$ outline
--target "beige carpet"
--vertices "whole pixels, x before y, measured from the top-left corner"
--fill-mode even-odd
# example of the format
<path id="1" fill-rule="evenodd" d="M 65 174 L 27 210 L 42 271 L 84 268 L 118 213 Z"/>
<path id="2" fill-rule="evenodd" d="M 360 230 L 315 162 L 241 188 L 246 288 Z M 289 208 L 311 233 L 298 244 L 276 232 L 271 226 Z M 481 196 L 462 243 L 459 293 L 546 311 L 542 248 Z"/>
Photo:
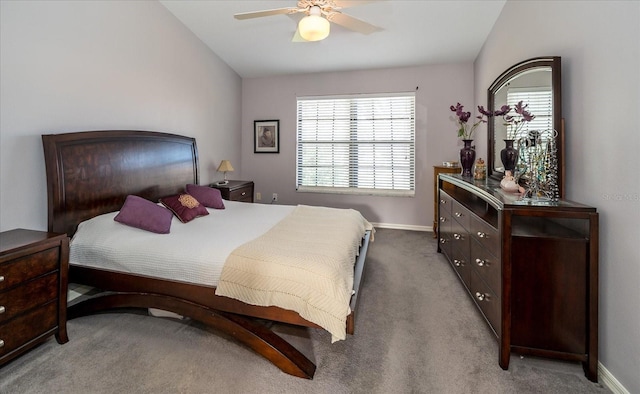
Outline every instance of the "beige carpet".
<path id="1" fill-rule="evenodd" d="M 330 344 L 330 335 L 326 332 L 281 326 L 277 329 L 317 363 L 317 371 L 314 380 L 308 381 L 287 375 L 253 352 L 193 322 L 150 317 L 140 313 L 113 313 L 80 318 L 68 322 L 70 342 L 59 346 L 54 338 L 0 369 L 0 393 L 563 393 L 608 393 L 606 389 L 585 379 L 579 364 L 512 356 L 510 369 L 504 372 L 498 365 L 497 343 L 443 257 L 435 252 L 435 241 L 430 233 L 379 229 L 370 248 L 361 302 L 356 321 L 356 335 L 336 344 Z"/>

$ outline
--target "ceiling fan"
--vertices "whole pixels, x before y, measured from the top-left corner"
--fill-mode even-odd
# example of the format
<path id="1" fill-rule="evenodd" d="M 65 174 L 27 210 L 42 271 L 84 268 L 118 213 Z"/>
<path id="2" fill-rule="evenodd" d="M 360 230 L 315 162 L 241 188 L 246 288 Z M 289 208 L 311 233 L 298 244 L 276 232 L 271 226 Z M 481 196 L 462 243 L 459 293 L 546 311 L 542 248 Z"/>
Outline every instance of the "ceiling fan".
<path id="1" fill-rule="evenodd" d="M 286 14 L 290 15 L 300 13 L 307 14 L 298 22 L 298 27 L 292 41 L 296 42 L 303 41 L 319 41 L 324 39 L 329 35 L 331 22 L 356 32 L 367 34 L 382 30 L 381 28 L 341 12 L 343 9 L 380 0 L 299 0 L 296 7 L 291 7 L 235 14 L 234 17 L 240 20 L 263 17 L 282 14 Z"/>

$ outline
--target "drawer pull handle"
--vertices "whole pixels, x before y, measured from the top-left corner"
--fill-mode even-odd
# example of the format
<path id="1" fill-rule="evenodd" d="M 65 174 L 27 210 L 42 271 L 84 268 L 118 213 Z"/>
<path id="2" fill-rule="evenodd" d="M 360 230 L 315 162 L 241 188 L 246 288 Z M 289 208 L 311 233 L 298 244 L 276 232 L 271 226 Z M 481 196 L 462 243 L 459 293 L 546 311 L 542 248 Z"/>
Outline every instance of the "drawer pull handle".
<path id="1" fill-rule="evenodd" d="M 461 260 L 454 259 L 454 265 L 457 267 L 462 267 L 464 266 L 464 262 L 465 261 Z"/>
<path id="2" fill-rule="evenodd" d="M 459 218 L 463 216 L 463 214 L 459 212 L 457 212 L 456 211 L 455 216 Z"/>
<path id="3" fill-rule="evenodd" d="M 2 282 L 6 279 L 5 278 L 4 276 L 0 276 L 0 282 Z"/>
<path id="4" fill-rule="evenodd" d="M 5 344 L 3 340 L 0 339 L 0 348 L 4 347 L 4 343 Z"/>
<path id="5" fill-rule="evenodd" d="M 453 237 L 457 240 L 462 240 L 463 238 L 464 237 L 460 234 L 454 233 Z"/>
<path id="6" fill-rule="evenodd" d="M 485 294 L 478 292 L 476 292 L 475 295 L 477 300 L 480 301 L 490 301 L 490 299 L 489 294 Z"/>
<path id="7" fill-rule="evenodd" d="M 440 220 L 440 222 L 444 223 L 445 221 L 446 223 L 446 218 L 445 217 L 441 217 Z"/>
<path id="8" fill-rule="evenodd" d="M 487 234 L 483 232 L 479 232 L 481 231 L 477 232 L 477 236 L 480 238 L 488 238 Z"/>
<path id="9" fill-rule="evenodd" d="M 241 195 L 244 196 L 246 195 L 246 192 L 242 192 Z"/>
<path id="10" fill-rule="evenodd" d="M 478 266 L 481 267 L 487 267 L 489 266 L 489 262 L 485 260 L 482 260 L 478 258 L 478 259 L 475 260 Z"/>
<path id="11" fill-rule="evenodd" d="M 3 314 L 6 310 L 7 309 L 3 306 L 0 306 L 0 314 Z"/>
<path id="12" fill-rule="evenodd" d="M 442 204 L 446 204 L 447 201 L 443 199 L 441 199 L 440 202 Z"/>
<path id="13" fill-rule="evenodd" d="M 442 238 L 441 237 L 440 242 L 441 244 L 445 244 L 446 243 L 446 239 Z"/>

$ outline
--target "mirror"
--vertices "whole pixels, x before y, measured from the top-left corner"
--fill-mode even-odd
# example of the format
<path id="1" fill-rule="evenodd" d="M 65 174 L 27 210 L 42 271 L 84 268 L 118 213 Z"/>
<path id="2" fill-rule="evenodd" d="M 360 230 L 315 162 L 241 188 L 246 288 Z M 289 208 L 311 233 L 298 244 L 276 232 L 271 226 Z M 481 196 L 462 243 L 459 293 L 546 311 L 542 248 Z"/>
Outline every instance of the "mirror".
<path id="1" fill-rule="evenodd" d="M 512 108 L 520 101 L 529 106 L 525 109 L 535 116 L 530 122 L 521 122 L 519 127 L 507 126 L 503 116 L 495 116 L 488 121 L 488 168 L 489 176 L 501 180 L 505 170 L 501 157 L 501 152 L 508 143 L 504 140 L 515 140 L 513 147 L 520 151 L 516 170 L 525 168 L 532 157 L 527 151 L 537 143 L 538 154 L 542 145 L 542 156 L 547 155 L 551 149 L 555 152 L 554 165 L 546 167 L 554 170 L 558 188 L 557 192 L 560 198 L 564 198 L 564 128 L 561 109 L 561 57 L 538 57 L 521 62 L 511 67 L 501 74 L 491 85 L 488 90 L 487 110 L 494 113 L 504 105 L 508 105 Z M 514 109 L 507 115 L 515 115 Z"/>

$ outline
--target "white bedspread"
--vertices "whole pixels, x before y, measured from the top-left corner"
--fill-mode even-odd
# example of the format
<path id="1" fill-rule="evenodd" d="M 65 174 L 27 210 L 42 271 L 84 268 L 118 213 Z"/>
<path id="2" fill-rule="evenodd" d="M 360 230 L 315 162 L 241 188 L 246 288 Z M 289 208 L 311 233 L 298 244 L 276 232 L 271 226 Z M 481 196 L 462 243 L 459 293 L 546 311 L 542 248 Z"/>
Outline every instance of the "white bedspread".
<path id="1" fill-rule="evenodd" d="M 216 293 L 254 305 L 265 306 L 276 306 L 296 311 L 305 319 L 321 326 L 332 334 L 332 341 L 346 339 L 346 319 L 350 312 L 349 302 L 352 295 L 355 259 L 366 230 L 372 230 L 371 224 L 365 220 L 359 212 L 351 209 L 338 209 L 322 207 L 297 206 L 294 211 L 262 236 L 239 247 L 230 254 L 224 266 Z"/>
<path id="2" fill-rule="evenodd" d="M 209 215 L 197 218 L 189 223 L 182 223 L 175 216 L 172 221 L 170 234 L 157 234 L 124 225 L 113 220 L 117 212 L 102 215 L 81 223 L 70 244 L 70 264 L 86 266 L 204 285 L 217 286 L 225 260 L 235 248 L 260 236 L 293 211 L 296 206 L 254 204 L 225 201 L 225 210 L 208 209 Z"/>

